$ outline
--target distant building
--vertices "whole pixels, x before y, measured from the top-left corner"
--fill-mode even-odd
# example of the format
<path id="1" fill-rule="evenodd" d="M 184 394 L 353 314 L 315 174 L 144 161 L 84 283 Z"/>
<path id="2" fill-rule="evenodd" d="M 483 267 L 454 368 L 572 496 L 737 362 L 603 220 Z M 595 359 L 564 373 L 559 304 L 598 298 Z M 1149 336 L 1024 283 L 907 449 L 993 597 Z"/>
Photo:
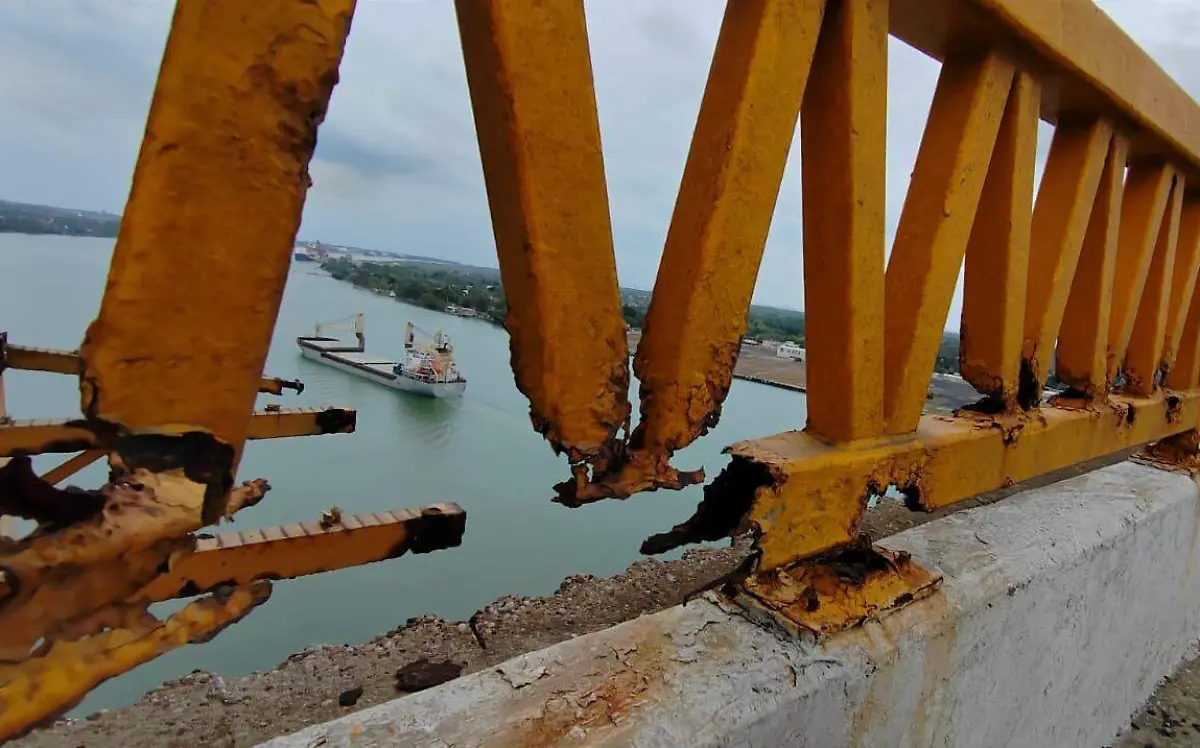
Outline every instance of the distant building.
<path id="1" fill-rule="evenodd" d="M 793 342 L 788 341 L 786 342 L 781 342 L 776 349 L 776 356 L 780 358 L 785 358 L 803 362 L 805 359 L 805 349 L 799 345 Z"/>

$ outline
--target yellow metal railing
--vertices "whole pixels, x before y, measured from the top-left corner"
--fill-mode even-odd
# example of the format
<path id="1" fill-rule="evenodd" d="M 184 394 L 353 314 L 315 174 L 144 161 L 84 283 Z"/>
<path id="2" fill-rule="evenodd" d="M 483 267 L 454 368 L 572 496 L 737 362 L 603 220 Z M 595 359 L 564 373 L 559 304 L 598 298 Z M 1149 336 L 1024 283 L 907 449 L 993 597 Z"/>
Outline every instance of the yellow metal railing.
<path id="1" fill-rule="evenodd" d="M 804 429 L 733 445 L 730 466 L 710 484 L 694 519 L 646 542 L 648 552 L 751 529 L 757 550 L 741 589 L 794 617 L 821 603 L 802 594 L 770 602 L 779 589 L 824 590 L 839 579 L 808 564 L 831 553 L 865 553 L 857 535 L 869 499 L 893 484 L 926 511 L 1132 447 L 1158 442 L 1164 459 L 1194 456 L 1200 407 L 1200 194 L 1186 190 L 1200 170 L 1200 109 L 1107 17 L 1086 0 L 729 0 L 634 366 L 640 385 L 641 418 L 631 429 L 630 377 L 583 0 L 456 0 L 458 21 L 504 287 L 516 382 L 530 401 L 533 425 L 572 466 L 557 500 L 570 505 L 703 481 L 702 471 L 677 470 L 670 458 L 716 424 L 731 380 L 793 133 L 800 126 L 803 166 L 804 266 L 809 417 Z M 308 182 L 307 167 L 337 72 L 355 0 L 179 0 L 100 313 L 77 354 L 11 348 L 9 365 L 80 376 L 82 420 L 68 423 L 10 423 L 0 426 L 0 455 L 83 450 L 109 454 L 116 478 L 98 494 L 99 516 L 63 525 L 46 516 L 38 534 L 0 551 L 0 739 L 62 709 L 105 678 L 238 619 L 266 595 L 253 569 L 275 563 L 292 575 L 369 561 L 400 547 L 414 523 L 463 519 L 454 507 L 352 522 L 371 548 L 307 525 L 262 542 L 198 543 L 192 533 L 258 498 L 255 483 L 235 488 L 235 469 L 245 439 L 335 430 L 319 413 L 250 414 L 258 390 L 282 391 L 262 370 Z M 884 218 L 889 34 L 941 61 L 941 74 L 889 259 Z M 939 342 L 964 263 L 961 370 L 985 399 L 951 417 L 921 415 Z M 163 624 L 127 615 L 127 605 L 192 592 L 205 580 L 229 580 L 235 592 L 207 598 Z M 929 588 L 934 578 L 888 555 L 886 591 L 849 594 L 863 612 Z M 1036 198 L 1034 172 L 1038 119 L 1054 124 L 1054 140 Z M 1043 393 L 1050 368 L 1071 389 L 1046 402 Z M 156 492 L 171 504 L 164 516 L 149 513 Z M 236 575 L 214 572 L 234 558 Z"/>
<path id="2" fill-rule="evenodd" d="M 535 425 L 574 465 L 574 479 L 559 488 L 568 505 L 698 480 L 669 466 L 670 457 L 715 424 L 728 390 L 793 130 L 800 123 L 804 189 L 804 265 L 809 419 L 805 429 L 736 445 L 725 478 L 712 482 L 697 518 L 648 544 L 655 549 L 751 526 L 758 533 L 758 573 L 775 569 L 853 542 L 870 497 L 895 484 L 917 508 L 931 509 L 1087 460 L 1191 430 L 1196 425 L 1200 299 L 1192 303 L 1200 252 L 1200 198 L 1184 189 L 1200 162 L 1200 109 L 1094 4 L 1077 0 L 743 0 L 727 6 L 634 368 L 640 380 L 641 420 L 628 435 L 628 373 L 582 4 L 459 1 L 459 18 L 502 271 L 510 296 L 513 360 L 518 383 L 531 400 Z M 888 32 L 941 61 L 941 74 L 889 259 L 884 242 Z M 986 401 L 951 418 L 921 416 L 958 275 L 965 262 L 961 370 Z M 1034 177 L 1038 118 L 1056 126 L 1037 200 Z M 1042 395 L 1051 366 L 1070 391 L 1045 404 Z"/>

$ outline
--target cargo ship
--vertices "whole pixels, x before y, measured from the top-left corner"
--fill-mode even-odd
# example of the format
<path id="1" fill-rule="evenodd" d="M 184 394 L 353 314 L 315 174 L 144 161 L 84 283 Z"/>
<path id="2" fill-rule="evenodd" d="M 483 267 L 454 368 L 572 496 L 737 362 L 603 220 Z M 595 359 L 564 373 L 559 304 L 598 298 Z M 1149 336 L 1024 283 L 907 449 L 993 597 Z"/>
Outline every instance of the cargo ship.
<path id="1" fill-rule="evenodd" d="M 316 324 L 313 335 L 296 337 L 297 343 L 304 357 L 392 388 L 428 397 L 450 398 L 463 396 L 467 381 L 458 371 L 449 337 L 439 329 L 429 336 L 430 344 L 418 343 L 415 338 L 416 328 L 411 322 L 407 323 L 403 359 L 398 361 L 366 353 L 365 318 L 362 313 L 341 320 Z M 334 330 L 354 332 L 355 340 L 354 344 L 326 334 Z M 353 319 L 353 326 L 344 326 L 339 323 Z"/>

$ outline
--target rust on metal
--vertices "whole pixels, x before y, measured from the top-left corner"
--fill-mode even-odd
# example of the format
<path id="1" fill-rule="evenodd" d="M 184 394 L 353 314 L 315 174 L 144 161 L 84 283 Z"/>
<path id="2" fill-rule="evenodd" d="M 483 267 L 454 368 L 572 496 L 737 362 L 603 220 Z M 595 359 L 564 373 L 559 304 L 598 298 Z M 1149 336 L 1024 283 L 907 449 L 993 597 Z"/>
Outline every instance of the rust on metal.
<path id="1" fill-rule="evenodd" d="M 13 369 L 75 375 L 80 374 L 80 361 L 77 353 L 65 351 L 13 345 L 5 343 L 0 343 L 4 347 L 3 363 L 5 367 Z"/>
<path id="2" fill-rule="evenodd" d="M 53 500 L 56 511 L 74 501 L 84 508 L 68 522 L 34 516 L 40 522 L 36 532 L 0 549 L 0 564 L 17 590 L 0 608 L 0 659 L 14 659 L 14 654 L 76 620 L 103 608 L 122 603 L 156 575 L 173 553 L 193 543 L 190 532 L 203 526 L 204 486 L 177 469 L 157 473 L 141 468 L 130 470 L 118 463 L 113 465 L 114 479 L 97 491 L 58 490 L 34 478 L 3 492 L 6 501 L 37 498 L 39 509 Z M 252 482 L 233 491 L 228 503 L 237 506 L 252 505 L 268 487 L 262 482 Z M 7 474 L 27 458 L 18 458 L 3 469 Z M 66 569 L 80 570 L 64 575 Z"/>
<path id="3" fill-rule="evenodd" d="M 1182 174 L 1176 174 L 1142 289 L 1130 341 L 1122 368 L 1126 390 L 1135 395 L 1148 395 L 1155 391 L 1162 378 L 1162 353 L 1167 333 L 1167 323 L 1183 198 L 1184 184 Z"/>
<path id="4" fill-rule="evenodd" d="M 125 444 L 146 440 L 146 436 L 123 434 L 110 428 L 107 424 L 85 420 L 13 420 L 0 426 L 0 457 L 21 454 L 68 453 L 97 449 L 122 451 Z M 352 433 L 356 427 L 357 413 L 355 409 L 333 406 L 313 408 L 276 409 L 253 412 L 246 437 L 253 440 L 347 433 Z M 177 441 L 167 451 L 177 450 L 181 455 L 192 445 L 211 444 L 209 437 L 201 432 L 190 432 L 174 437 Z"/>
<path id="5" fill-rule="evenodd" d="M 1022 356 L 1027 401 L 1031 406 L 1039 403 L 1063 320 L 1112 137 L 1112 126 L 1104 120 L 1061 122 L 1055 132 L 1036 202 L 1031 227 L 1031 247 L 1037 248 L 1030 256 Z"/>
<path id="6" fill-rule="evenodd" d="M 1167 206 L 1174 175 L 1170 165 L 1158 160 L 1134 162 L 1130 165 L 1126 181 L 1120 224 L 1108 338 L 1107 372 L 1110 381 L 1115 379 L 1124 363 L 1134 329 L 1135 319 L 1149 272 L 1153 252 Z"/>
<path id="7" fill-rule="evenodd" d="M 166 439 L 193 433 L 207 434 L 211 444 L 188 446 L 209 462 L 207 518 L 220 516 L 247 433 L 290 262 L 309 179 L 308 166 L 335 83 L 355 0 L 316 0 L 304 3 L 268 0 L 248 5 L 238 0 L 212 0 L 176 6 L 99 313 L 81 342 L 81 410 L 86 419 L 135 433 L 154 432 Z M 170 250 L 184 243 L 202 248 L 191 253 Z M 183 449 L 163 443 L 164 454 Z"/>
<path id="8" fill-rule="evenodd" d="M 1110 388 L 1107 366 L 1107 350 L 1111 300 L 1113 289 L 1119 225 L 1123 202 L 1125 171 L 1128 158 L 1128 139 L 1116 133 L 1111 140 L 1064 314 L 1056 349 L 1056 378 L 1090 400 L 1102 399 L 1108 395 Z"/>
<path id="9" fill-rule="evenodd" d="M 304 392 L 304 385 L 302 381 L 298 380 L 289 380 L 273 377 L 263 377 L 260 382 L 258 392 L 264 394 L 282 395 L 285 390 L 292 390 L 298 394 Z"/>
<path id="10" fill-rule="evenodd" d="M 0 359 L 7 368 L 79 376 L 82 371 L 82 362 L 78 352 L 11 345 L 0 342 L 5 351 Z M 292 390 L 299 394 L 304 391 L 304 384 L 299 380 L 290 380 L 274 377 L 263 377 L 260 381 L 258 393 L 282 395 L 285 390 Z"/>
<path id="11" fill-rule="evenodd" d="M 961 375 L 980 393 L 1002 404 L 1008 410 L 1030 406 L 1020 389 L 1021 354 L 1029 260 L 1038 118 L 1041 100 L 1041 87 L 1029 73 L 1018 71 L 1009 96 L 966 251 L 959 356 Z"/>
<path id="12" fill-rule="evenodd" d="M 643 552 L 660 553 L 688 543 L 751 532 L 758 555 L 756 571 L 776 569 L 849 543 L 857 539 L 868 501 L 893 484 L 905 494 L 909 507 L 930 510 L 1090 460 L 1153 442 L 1194 428 L 1200 420 L 1200 391 L 1139 398 L 1115 396 L 1099 409 L 1065 400 L 1027 413 L 988 415 L 961 411 L 953 417 L 924 416 L 916 433 L 838 446 L 796 431 L 735 444 L 726 450 L 732 457 L 730 465 L 707 489 L 693 518 L 643 543 Z"/>
<path id="13" fill-rule="evenodd" d="M 34 473 L 30 457 L 21 454 L 0 466 L 0 514 L 36 521 L 43 524 L 57 525 L 68 524 L 89 518 L 98 512 L 103 504 L 103 498 L 96 494 L 75 489 L 63 491 L 53 488 L 55 482 L 40 478 Z"/>
<path id="14" fill-rule="evenodd" d="M 903 552 L 895 552 L 874 545 L 865 539 L 830 553 L 747 577 L 737 590 L 734 601 L 743 606 L 770 613 L 789 630 L 808 633 L 817 638 L 847 630 L 933 593 L 942 579 L 941 575 L 925 568 Z"/>
<path id="15" fill-rule="evenodd" d="M 190 597 L 224 585 L 243 585 L 262 580 L 288 579 L 395 558 L 407 552 L 424 553 L 460 546 L 465 528 L 466 513 L 455 504 L 436 504 L 417 509 L 356 515 L 341 515 L 337 523 L 325 528 L 318 523 L 302 523 L 220 535 L 196 541 L 195 547 L 176 552 L 168 562 L 168 568 L 130 598 L 138 602 L 155 602 L 176 597 Z"/>
<path id="16" fill-rule="evenodd" d="M 55 718 L 72 708 L 92 689 L 106 680 L 185 644 L 208 641 L 226 627 L 240 620 L 270 597 L 270 584 L 265 582 L 251 586 L 226 590 L 192 602 L 163 621 L 136 611 L 104 621 L 96 621 L 95 631 L 75 641 L 56 643 L 46 647 L 36 656 L 18 665 L 0 663 L 0 741 L 21 736 L 35 725 Z"/>
<path id="17" fill-rule="evenodd" d="M 1181 340 L 1177 346 L 1178 353 L 1171 367 L 1167 382 L 1171 388 L 1185 390 L 1200 387 L 1200 293 L 1193 293 L 1186 316 Z M 1190 241 L 1192 229 L 1196 228 L 1197 240 L 1200 240 L 1200 220 L 1195 221 L 1197 225 L 1193 227 L 1189 211 L 1185 211 L 1185 219 L 1181 228 L 1183 241 Z"/>
<path id="18" fill-rule="evenodd" d="M 961 56 L 947 60 L 943 66 L 893 244 L 885 279 L 885 414 L 887 434 L 905 434 L 917 428 L 959 274 L 1015 72 L 1013 63 L 993 52 L 977 56 Z"/>
<path id="19" fill-rule="evenodd" d="M 1183 193 L 1177 244 L 1176 262 L 1172 279 L 1166 331 L 1160 367 L 1166 374 L 1166 380 L 1169 385 L 1181 389 L 1190 389 L 1194 384 L 1180 384 L 1170 376 L 1182 341 L 1196 338 L 1183 338 L 1187 315 L 1194 300 L 1197 280 L 1200 275 L 1200 191 L 1188 190 Z"/>
<path id="20" fill-rule="evenodd" d="M 623 446 L 618 436 L 629 422 L 629 356 L 617 278 L 609 208 L 583 2 L 572 0 L 535 4 L 497 0 L 457 0 L 457 16 L 503 285 L 508 299 L 506 326 L 511 338 L 512 366 L 518 388 L 529 398 L 532 423 L 558 453 L 565 453 L 576 474 L 609 470 Z"/>
<path id="21" fill-rule="evenodd" d="M 1195 428 L 1188 431 L 1169 437 L 1150 445 L 1139 454 L 1135 455 L 1132 459 L 1158 467 L 1173 469 L 1182 469 L 1194 474 L 1200 472 L 1200 433 Z"/>
<path id="22" fill-rule="evenodd" d="M 703 470 L 680 471 L 670 465 L 670 457 L 715 426 L 732 380 L 755 281 L 801 105 L 824 10 L 825 0 L 749 0 L 727 5 L 649 308 L 633 366 L 640 382 L 641 419 L 611 467 L 588 476 L 579 470 L 558 488 L 560 502 L 573 506 L 605 498 L 624 498 L 635 492 L 663 488 L 677 489 L 703 480 Z"/>

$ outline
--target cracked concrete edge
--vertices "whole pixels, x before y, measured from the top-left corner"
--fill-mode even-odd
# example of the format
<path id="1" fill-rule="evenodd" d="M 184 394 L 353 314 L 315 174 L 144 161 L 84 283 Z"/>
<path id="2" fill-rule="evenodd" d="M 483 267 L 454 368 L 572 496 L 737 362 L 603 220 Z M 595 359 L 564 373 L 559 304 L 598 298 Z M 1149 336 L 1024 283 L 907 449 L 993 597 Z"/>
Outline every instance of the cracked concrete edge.
<path id="1" fill-rule="evenodd" d="M 1136 464 L 1122 463 L 908 530 L 882 543 L 942 572 L 946 578 L 937 594 L 817 644 L 789 639 L 724 609 L 713 595 L 516 658 L 502 665 L 263 744 L 272 748 L 323 746 L 485 746 L 499 748 L 551 745 L 674 746 L 916 746 L 1099 745 L 1108 741 L 1186 652 L 1200 625 L 1200 591 L 1194 583 L 1200 563 L 1200 498 L 1193 480 Z"/>

